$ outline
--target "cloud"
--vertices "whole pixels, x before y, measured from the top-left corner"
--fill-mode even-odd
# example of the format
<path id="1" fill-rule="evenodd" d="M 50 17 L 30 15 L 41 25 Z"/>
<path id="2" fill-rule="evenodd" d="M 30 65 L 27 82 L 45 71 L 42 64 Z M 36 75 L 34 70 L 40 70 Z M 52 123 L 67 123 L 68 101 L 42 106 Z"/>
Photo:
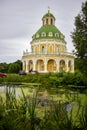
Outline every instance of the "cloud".
<path id="1" fill-rule="evenodd" d="M 28 41 L 25 37 L 25 39 L 5 39 L 0 41 L 0 62 L 4 61 L 5 62 L 11 62 L 13 60 L 14 61 L 20 59 L 20 61 L 23 54 L 23 49 L 24 51 L 27 47 L 28 49 L 29 44 L 28 46 Z"/>
<path id="2" fill-rule="evenodd" d="M 32 35 L 41 27 L 42 23 L 41 18 L 42 20 L 43 15 L 47 12 L 49 6 L 51 7 L 51 11 L 54 15 L 56 18 L 56 25 L 65 36 L 67 41 L 67 45 L 69 50 L 72 50 L 73 46 L 72 41 L 70 37 L 70 32 L 73 30 L 74 26 L 74 17 L 78 14 L 81 9 L 82 2 L 86 1 L 84 0 L 66 0 L 68 1 L 62 0 L 61 1 L 55 0 L 31 0 L 33 1 L 27 0 L 0 0 L 0 62 L 9 62 L 13 60 L 13 61 L 19 58 L 21 59 L 22 55 L 22 51 L 27 48 L 28 49 L 30 50 L 30 44 L 29 44 L 32 38 Z"/>

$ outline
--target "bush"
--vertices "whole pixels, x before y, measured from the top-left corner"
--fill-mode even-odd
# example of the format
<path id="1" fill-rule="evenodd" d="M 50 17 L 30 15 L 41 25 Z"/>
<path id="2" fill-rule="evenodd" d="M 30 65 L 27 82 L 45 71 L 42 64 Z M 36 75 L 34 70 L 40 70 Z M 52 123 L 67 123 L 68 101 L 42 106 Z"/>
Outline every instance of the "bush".
<path id="1" fill-rule="evenodd" d="M 81 72 L 77 71 L 74 73 L 64 73 L 66 72 L 62 73 L 57 73 L 41 74 L 37 74 L 39 75 L 35 74 L 20 75 L 16 74 L 8 74 L 7 77 L 3 78 L 0 78 L 0 82 L 2 83 L 3 82 L 7 83 L 5 82 L 10 82 L 14 83 L 12 82 L 17 83 L 15 82 L 23 83 L 21 82 L 28 83 L 40 83 L 42 87 L 46 88 L 55 87 L 57 88 L 59 86 L 76 85 L 74 86 L 87 86 L 87 77 L 82 74 Z"/>

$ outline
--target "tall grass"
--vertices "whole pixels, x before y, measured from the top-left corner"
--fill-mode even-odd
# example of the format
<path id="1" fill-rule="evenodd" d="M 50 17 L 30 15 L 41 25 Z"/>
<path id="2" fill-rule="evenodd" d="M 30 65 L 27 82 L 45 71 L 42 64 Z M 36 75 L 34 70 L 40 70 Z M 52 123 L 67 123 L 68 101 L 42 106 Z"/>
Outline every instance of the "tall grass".
<path id="1" fill-rule="evenodd" d="M 66 108 L 64 103 L 63 102 L 59 102 L 55 103 L 54 101 L 51 101 L 51 104 L 48 106 L 43 106 L 45 107 L 43 116 L 38 116 L 37 112 L 39 111 L 39 110 L 44 108 L 42 107 L 39 108 L 38 107 L 38 90 L 35 92 L 31 98 L 25 96 L 25 95 L 22 89 L 21 88 L 22 94 L 22 96 L 21 97 L 17 99 L 15 92 L 15 88 L 10 88 L 9 86 L 7 87 L 6 88 L 6 100 L 0 97 L 0 130 L 87 130 L 87 105 L 83 106 L 79 105 L 77 108 L 77 112 L 75 114 L 73 111 L 73 109 L 69 112 L 66 111 Z M 38 111 L 37 110 L 37 107 L 38 109 Z M 74 116 L 72 115 L 74 114 Z"/>
<path id="2" fill-rule="evenodd" d="M 80 126 L 82 130 L 87 130 L 87 103 L 82 109 L 81 114 L 79 120 L 80 118 Z"/>

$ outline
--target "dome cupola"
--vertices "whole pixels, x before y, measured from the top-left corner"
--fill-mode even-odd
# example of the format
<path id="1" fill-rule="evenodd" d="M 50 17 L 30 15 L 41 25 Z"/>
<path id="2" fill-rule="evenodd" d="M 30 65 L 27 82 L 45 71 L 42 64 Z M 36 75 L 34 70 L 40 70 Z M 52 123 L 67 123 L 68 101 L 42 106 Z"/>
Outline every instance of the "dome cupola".
<path id="1" fill-rule="evenodd" d="M 43 25 L 43 26 L 46 25 L 55 25 L 55 16 L 54 18 L 53 14 L 50 13 L 50 8 L 48 8 L 48 13 L 45 14 L 42 19 Z"/>
<path id="2" fill-rule="evenodd" d="M 65 37 L 55 25 L 55 20 L 56 20 L 53 14 L 51 13 L 50 12 L 50 8 L 48 8 L 48 12 L 42 17 L 42 25 L 38 31 L 32 36 L 32 41 L 36 40 L 47 39 L 56 39 L 61 41 L 65 43 Z"/>

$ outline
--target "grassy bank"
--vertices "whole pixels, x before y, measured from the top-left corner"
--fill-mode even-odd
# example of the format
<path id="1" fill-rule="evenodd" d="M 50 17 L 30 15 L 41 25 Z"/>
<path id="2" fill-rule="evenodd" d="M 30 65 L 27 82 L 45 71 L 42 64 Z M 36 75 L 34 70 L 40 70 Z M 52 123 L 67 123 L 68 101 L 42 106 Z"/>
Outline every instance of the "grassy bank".
<path id="1" fill-rule="evenodd" d="M 40 74 L 32 74 L 24 75 L 12 74 L 8 74 L 7 77 L 3 78 L 0 78 L 0 82 L 1 84 L 3 83 L 7 83 L 5 84 L 9 83 L 16 84 L 31 83 L 41 84 L 42 87 L 46 88 L 55 87 L 57 88 L 59 86 L 68 86 L 74 88 L 75 85 L 77 89 L 77 86 L 86 86 L 82 88 L 85 88 L 87 85 L 87 77 L 85 77 L 82 73 L 78 72 L 72 73 L 67 73 L 63 72 L 65 73 L 56 73 Z"/>

